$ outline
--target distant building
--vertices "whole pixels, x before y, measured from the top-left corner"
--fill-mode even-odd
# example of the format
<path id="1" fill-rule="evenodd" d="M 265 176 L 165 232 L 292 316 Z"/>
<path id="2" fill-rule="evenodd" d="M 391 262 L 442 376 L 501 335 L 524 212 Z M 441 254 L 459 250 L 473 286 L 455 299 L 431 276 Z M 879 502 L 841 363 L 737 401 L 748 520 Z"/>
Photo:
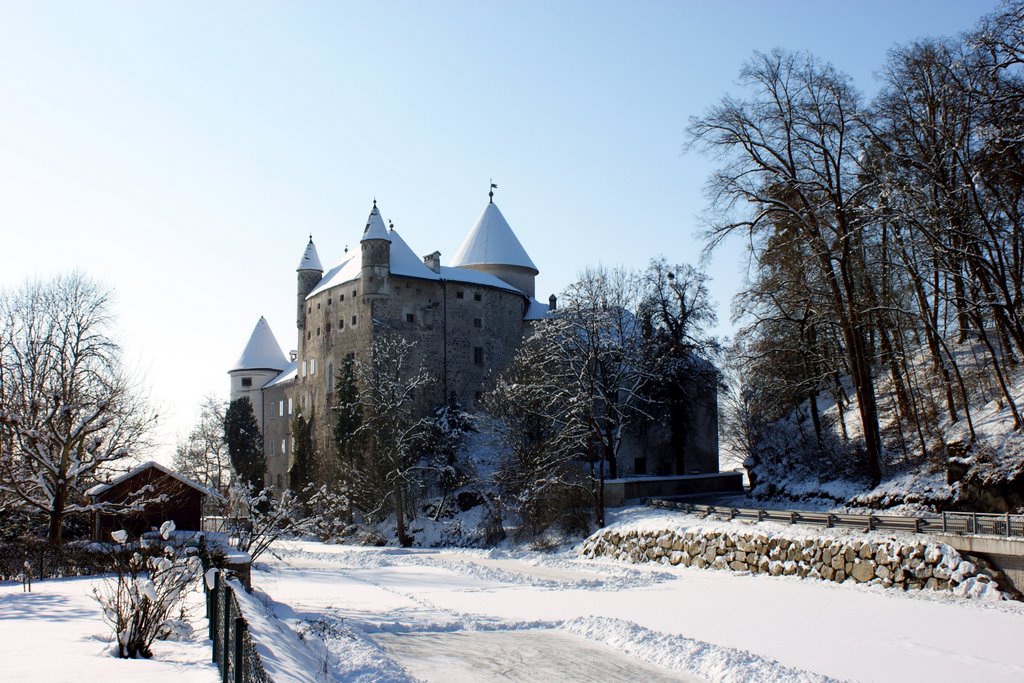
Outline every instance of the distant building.
<path id="1" fill-rule="evenodd" d="M 387 329 L 415 342 L 418 359 L 437 381 L 416 397 L 418 411 L 426 415 L 453 393 L 467 410 L 476 410 L 482 395 L 511 360 L 533 322 L 548 315 L 556 300 L 543 304 L 535 299 L 537 268 L 492 198 L 446 267 L 437 251 L 419 258 L 394 229 L 387 228 L 374 201 L 360 239 L 360 249 L 325 272 L 311 236 L 297 268 L 297 346 L 287 359 L 265 319 L 260 318 L 239 360 L 230 371 L 231 399 L 249 396 L 264 437 L 268 485 L 287 487 L 292 455 L 291 423 L 299 412 L 314 423 L 314 442 L 321 448 L 331 448 L 330 412 L 337 373 L 348 355 L 366 359 L 374 337 Z M 689 459 L 683 468 L 675 455 L 660 453 L 666 446 L 664 431 L 656 426 L 629 435 L 619 472 L 675 475 L 718 472 L 717 417 L 712 390 L 710 410 L 702 410 L 691 440 L 702 456 Z"/>

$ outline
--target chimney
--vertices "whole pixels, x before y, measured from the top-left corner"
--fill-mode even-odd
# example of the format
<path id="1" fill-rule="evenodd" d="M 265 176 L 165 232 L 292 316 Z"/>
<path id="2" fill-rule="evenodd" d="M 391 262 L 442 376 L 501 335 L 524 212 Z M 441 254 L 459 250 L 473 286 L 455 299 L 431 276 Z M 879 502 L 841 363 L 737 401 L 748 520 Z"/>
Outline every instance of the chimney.
<path id="1" fill-rule="evenodd" d="M 554 312 L 557 308 L 557 298 L 553 293 L 549 298 L 549 312 Z"/>
<path id="2" fill-rule="evenodd" d="M 438 250 L 432 253 L 423 257 L 424 264 L 436 273 L 440 273 L 440 258 L 441 254 Z"/>

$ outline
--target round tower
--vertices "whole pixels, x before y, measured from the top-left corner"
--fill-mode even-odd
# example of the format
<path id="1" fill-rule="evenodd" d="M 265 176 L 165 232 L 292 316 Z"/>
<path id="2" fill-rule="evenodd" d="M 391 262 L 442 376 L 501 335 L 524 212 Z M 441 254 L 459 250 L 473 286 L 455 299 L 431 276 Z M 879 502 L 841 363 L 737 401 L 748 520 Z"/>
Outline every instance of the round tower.
<path id="1" fill-rule="evenodd" d="M 391 239 L 378 210 L 375 199 L 362 237 L 360 241 L 361 249 L 361 289 L 364 297 L 382 297 L 387 295 L 390 270 L 390 251 Z"/>
<path id="2" fill-rule="evenodd" d="M 230 392 L 230 401 L 243 397 L 249 398 L 261 432 L 263 431 L 263 398 L 262 387 L 275 378 L 288 366 L 288 362 L 266 320 L 262 316 L 257 323 L 242 354 L 228 373 L 231 379 Z"/>
<path id="3" fill-rule="evenodd" d="M 306 310 L 305 299 L 323 277 L 323 269 L 311 235 L 297 269 L 297 326 L 300 330 L 304 328 Z"/>
<path id="4" fill-rule="evenodd" d="M 489 195 L 490 201 L 450 261 L 450 266 L 481 271 L 495 276 L 531 297 L 535 296 L 535 279 L 539 272 L 493 200 L 493 190 Z"/>

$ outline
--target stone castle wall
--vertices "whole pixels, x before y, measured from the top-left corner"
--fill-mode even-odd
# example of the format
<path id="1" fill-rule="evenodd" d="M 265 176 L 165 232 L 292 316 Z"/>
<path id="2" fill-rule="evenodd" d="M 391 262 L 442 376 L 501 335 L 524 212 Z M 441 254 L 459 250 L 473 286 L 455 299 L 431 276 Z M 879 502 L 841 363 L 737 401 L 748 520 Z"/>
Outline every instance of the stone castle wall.
<path id="1" fill-rule="evenodd" d="M 711 528 L 650 530 L 608 527 L 585 539 L 579 553 L 586 558 L 606 557 L 635 563 L 652 562 L 668 565 L 727 570 L 775 576 L 793 576 L 843 583 L 872 584 L 909 590 L 948 590 L 964 596 L 995 598 L 1005 597 L 988 570 L 964 559 L 950 546 L 923 539 L 919 541 L 875 538 L 853 539 L 846 537 L 790 537 L 762 530 L 741 531 L 734 528 Z"/>

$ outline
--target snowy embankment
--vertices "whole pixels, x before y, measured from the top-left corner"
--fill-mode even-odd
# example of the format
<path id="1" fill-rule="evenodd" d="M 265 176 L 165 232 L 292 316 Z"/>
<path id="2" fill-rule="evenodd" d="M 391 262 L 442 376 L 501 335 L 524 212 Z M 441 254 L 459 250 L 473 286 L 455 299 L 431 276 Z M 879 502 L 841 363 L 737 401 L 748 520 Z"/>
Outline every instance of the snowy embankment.
<path id="1" fill-rule="evenodd" d="M 929 541 L 927 537 L 833 529 L 812 529 L 763 522 L 719 521 L 678 514 L 640 512 L 633 513 L 637 518 L 603 528 L 584 541 L 580 548 L 581 556 L 588 558 L 604 557 L 636 563 L 647 562 L 753 573 L 875 585 L 911 590 L 926 589 L 948 591 L 960 596 L 993 600 L 1007 599 L 988 571 L 963 558 L 949 545 Z"/>

